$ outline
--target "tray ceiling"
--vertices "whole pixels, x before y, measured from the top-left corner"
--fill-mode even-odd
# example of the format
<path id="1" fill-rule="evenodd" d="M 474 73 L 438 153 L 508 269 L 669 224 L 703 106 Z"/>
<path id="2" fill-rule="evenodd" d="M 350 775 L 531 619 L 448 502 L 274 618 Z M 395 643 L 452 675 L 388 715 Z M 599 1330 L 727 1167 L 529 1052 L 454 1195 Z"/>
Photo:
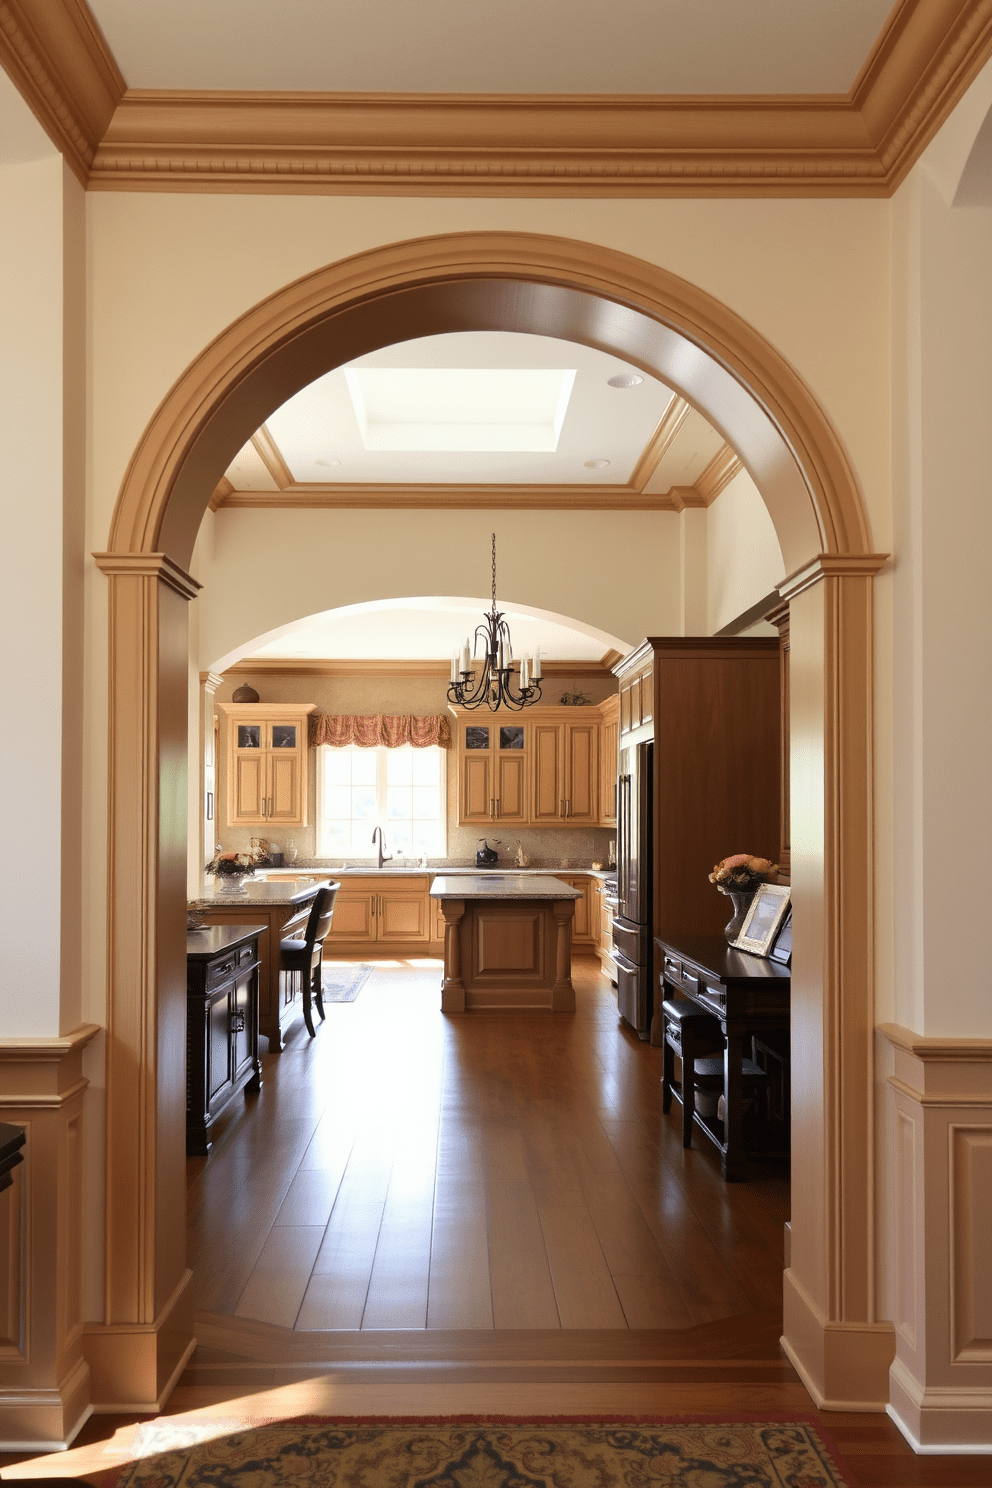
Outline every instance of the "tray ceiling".
<path id="1" fill-rule="evenodd" d="M 597 94 L 790 94 L 845 93 L 850 89 L 888 15 L 892 0 L 618 0 L 606 7 L 598 0 L 367 0 L 360 4 L 328 4 L 326 0 L 297 0 L 278 6 L 251 0 L 89 0 L 129 87 L 164 89 L 271 89 L 292 91 Z"/>
<path id="2" fill-rule="evenodd" d="M 721 435 L 658 380 L 599 350 L 560 339 L 506 332 L 470 332 L 420 338 L 381 349 L 318 378 L 277 409 L 233 459 L 225 475 L 229 487 L 216 504 L 245 504 L 236 498 L 253 495 L 253 504 L 313 504 L 323 493 L 329 506 L 344 492 L 350 492 L 350 504 L 364 504 L 355 493 L 367 488 L 369 505 L 384 504 L 378 492 L 416 486 L 431 492 L 424 504 L 433 504 L 437 488 L 464 488 L 472 493 L 471 505 L 519 504 L 513 490 L 534 491 L 533 504 L 556 505 L 566 492 L 602 491 L 604 506 L 706 505 L 738 468 Z M 544 449 L 368 448 L 347 382 L 351 370 L 385 368 L 460 374 L 478 369 L 526 376 L 529 369 L 567 369 L 575 374 L 559 435 L 551 447 Z M 445 409 L 425 407 L 424 413 L 444 422 Z M 667 499 L 672 491 L 683 492 L 679 501 Z M 610 386 L 619 378 L 633 386 Z"/>

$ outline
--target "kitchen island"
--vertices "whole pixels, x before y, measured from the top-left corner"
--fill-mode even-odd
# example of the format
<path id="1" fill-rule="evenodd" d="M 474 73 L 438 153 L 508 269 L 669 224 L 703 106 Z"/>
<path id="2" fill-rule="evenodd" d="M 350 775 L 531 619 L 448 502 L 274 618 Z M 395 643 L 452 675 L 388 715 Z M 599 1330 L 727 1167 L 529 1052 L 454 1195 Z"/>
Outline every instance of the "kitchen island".
<path id="1" fill-rule="evenodd" d="M 285 1030 L 301 1010 L 301 1001 L 296 996 L 295 977 L 280 978 L 280 939 L 303 929 L 311 903 L 321 885 L 331 881 L 331 874 L 309 876 L 303 881 L 247 882 L 243 893 L 220 880 L 202 889 L 198 898 L 189 902 L 188 909 L 199 911 L 206 925 L 243 925 L 263 923 L 264 927 L 258 939 L 260 965 L 259 982 L 259 1033 L 268 1037 L 271 1053 L 283 1049 Z"/>
<path id="2" fill-rule="evenodd" d="M 552 876 L 485 873 L 436 876 L 429 894 L 440 902 L 445 924 L 444 961 L 441 1007 L 443 1012 L 461 1012 L 476 1009 L 530 1009 L 575 1012 L 575 999 L 571 976 L 571 940 L 576 901 L 582 892 Z"/>

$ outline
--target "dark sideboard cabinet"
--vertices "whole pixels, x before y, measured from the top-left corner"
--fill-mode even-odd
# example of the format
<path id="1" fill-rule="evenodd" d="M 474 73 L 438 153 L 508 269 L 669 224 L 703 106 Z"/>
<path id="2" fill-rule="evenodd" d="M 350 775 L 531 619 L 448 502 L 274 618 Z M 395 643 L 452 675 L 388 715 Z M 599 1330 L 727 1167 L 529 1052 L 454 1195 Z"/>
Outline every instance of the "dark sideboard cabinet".
<path id="1" fill-rule="evenodd" d="M 261 1087 L 261 1067 L 258 1054 L 259 938 L 266 925 L 214 925 L 187 933 L 187 1156 L 209 1154 L 212 1125 L 241 1091 L 257 1092 Z"/>

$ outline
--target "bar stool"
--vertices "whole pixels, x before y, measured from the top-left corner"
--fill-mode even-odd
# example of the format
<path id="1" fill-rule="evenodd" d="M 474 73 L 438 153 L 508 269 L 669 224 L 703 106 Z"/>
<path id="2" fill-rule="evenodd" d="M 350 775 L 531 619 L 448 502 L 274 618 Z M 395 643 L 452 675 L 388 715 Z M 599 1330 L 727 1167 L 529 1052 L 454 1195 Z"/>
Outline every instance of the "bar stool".
<path id="1" fill-rule="evenodd" d="M 723 1048 L 723 1037 L 718 1019 L 702 1010 L 699 1005 L 687 999 L 673 998 L 662 1001 L 664 1027 L 663 1070 L 663 1113 L 670 1112 L 673 1090 L 675 1053 L 680 1056 L 682 1065 L 682 1123 L 683 1147 L 691 1147 L 693 1116 L 695 1106 L 695 1075 L 698 1057 Z"/>
<path id="2" fill-rule="evenodd" d="M 310 910 L 303 938 L 288 937 L 280 940 L 280 972 L 301 977 L 301 985 L 304 1021 L 310 1038 L 316 1036 L 312 1018 L 311 1003 L 315 1001 L 320 1019 L 324 1022 L 321 976 L 322 944 L 331 926 L 335 898 L 340 884 L 334 881 L 318 889 Z"/>

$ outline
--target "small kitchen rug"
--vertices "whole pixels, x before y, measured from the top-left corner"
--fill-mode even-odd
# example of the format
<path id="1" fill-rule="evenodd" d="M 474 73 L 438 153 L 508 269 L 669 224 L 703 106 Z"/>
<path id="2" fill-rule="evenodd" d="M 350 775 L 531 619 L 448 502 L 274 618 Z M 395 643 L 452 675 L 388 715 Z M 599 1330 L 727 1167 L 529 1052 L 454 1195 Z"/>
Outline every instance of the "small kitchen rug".
<path id="1" fill-rule="evenodd" d="M 374 966 L 369 963 L 359 965 L 331 965 L 322 969 L 322 998 L 325 1003 L 350 1003 L 356 1000 L 360 992 L 375 970 Z"/>
<path id="2" fill-rule="evenodd" d="M 731 1422 L 706 1419 L 576 1421 L 562 1417 L 527 1423 L 506 1419 L 444 1420 L 334 1419 L 307 1417 L 268 1423 L 194 1443 L 183 1439 L 182 1423 L 172 1422 L 176 1437 L 169 1441 L 170 1419 L 159 1419 L 134 1460 L 114 1475 L 114 1488 L 369 1488 L 603 1488 L 607 1485 L 655 1485 L 659 1488 L 853 1488 L 836 1467 L 811 1422 L 799 1419 Z"/>

